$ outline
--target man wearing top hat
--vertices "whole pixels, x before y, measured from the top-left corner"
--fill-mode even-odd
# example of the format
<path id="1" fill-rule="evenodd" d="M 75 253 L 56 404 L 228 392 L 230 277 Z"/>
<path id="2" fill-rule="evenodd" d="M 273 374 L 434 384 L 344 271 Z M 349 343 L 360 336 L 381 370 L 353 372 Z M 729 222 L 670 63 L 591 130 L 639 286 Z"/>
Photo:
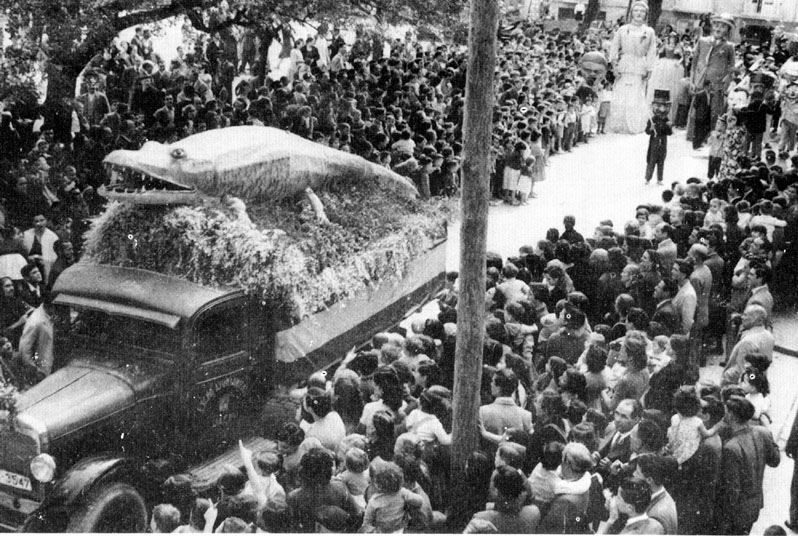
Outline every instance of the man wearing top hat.
<path id="1" fill-rule="evenodd" d="M 690 75 L 690 88 L 693 93 L 702 91 L 705 86 L 705 82 L 709 82 L 710 118 L 709 131 L 713 128 L 715 123 L 722 112 L 725 102 L 725 94 L 731 82 L 735 64 L 735 52 L 734 45 L 728 41 L 730 35 L 736 24 L 732 15 L 723 13 L 711 17 L 712 29 L 710 36 L 700 38 L 693 52 L 693 62 Z"/>
<path id="2" fill-rule="evenodd" d="M 650 136 L 646 158 L 647 164 L 645 179 L 646 185 L 651 181 L 655 166 L 657 169 L 657 184 L 663 185 L 664 163 L 667 153 L 667 136 L 672 135 L 672 127 L 669 120 L 670 103 L 670 90 L 655 89 L 652 105 L 652 113 L 647 121 L 645 132 Z"/>

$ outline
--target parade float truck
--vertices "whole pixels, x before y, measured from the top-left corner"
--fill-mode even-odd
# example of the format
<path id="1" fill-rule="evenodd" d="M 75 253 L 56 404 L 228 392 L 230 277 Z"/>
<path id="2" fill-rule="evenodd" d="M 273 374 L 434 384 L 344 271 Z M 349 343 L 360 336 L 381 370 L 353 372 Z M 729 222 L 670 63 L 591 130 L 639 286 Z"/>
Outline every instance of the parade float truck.
<path id="1" fill-rule="evenodd" d="M 208 487 L 225 462 L 241 463 L 230 450 L 240 438 L 273 436 L 276 430 L 241 427 L 239 416 L 262 406 L 279 385 L 288 385 L 318 370 L 328 370 L 352 348 L 395 325 L 441 286 L 444 274 L 446 226 L 450 206 L 444 201 L 421 201 L 408 180 L 352 155 L 345 155 L 286 133 L 263 127 L 235 127 L 201 134 L 167 145 L 148 143 L 139 152 L 114 151 L 105 160 L 109 178 L 101 193 L 113 201 L 88 232 L 83 260 L 62 273 L 55 284 L 52 311 L 55 328 L 55 371 L 38 384 L 17 394 L 3 394 L 0 433 L 0 520 L 4 530 L 100 532 L 144 531 L 151 506 L 163 500 L 163 483 L 171 474 L 192 474 Z"/>

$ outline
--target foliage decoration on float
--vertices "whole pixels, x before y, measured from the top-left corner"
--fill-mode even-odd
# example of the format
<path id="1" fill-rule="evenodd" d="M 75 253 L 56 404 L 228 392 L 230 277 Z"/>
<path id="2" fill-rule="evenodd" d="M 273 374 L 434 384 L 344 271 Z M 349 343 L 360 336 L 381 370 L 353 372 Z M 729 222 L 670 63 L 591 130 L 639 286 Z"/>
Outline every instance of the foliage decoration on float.
<path id="1" fill-rule="evenodd" d="M 183 278 L 202 285 L 240 288 L 278 309 L 292 323 L 381 281 L 402 278 L 411 261 L 446 236 L 446 225 L 455 212 L 456 199 L 435 199 L 424 201 L 398 195 L 374 183 L 317 192 L 325 207 L 329 223 L 318 222 L 309 203 L 304 197 L 248 206 L 248 213 L 255 228 L 239 221 L 218 203 L 210 202 L 197 206 L 161 207 L 111 203 L 103 214 L 96 218 L 86 236 L 84 262 L 141 268 Z"/>

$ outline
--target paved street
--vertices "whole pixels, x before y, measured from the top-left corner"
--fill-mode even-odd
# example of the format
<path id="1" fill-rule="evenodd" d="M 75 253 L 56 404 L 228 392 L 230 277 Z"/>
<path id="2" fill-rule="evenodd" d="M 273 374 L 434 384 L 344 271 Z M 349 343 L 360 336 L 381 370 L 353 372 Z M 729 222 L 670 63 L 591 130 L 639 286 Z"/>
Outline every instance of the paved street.
<path id="1" fill-rule="evenodd" d="M 573 214 L 576 218 L 576 228 L 586 237 L 591 236 L 599 221 L 609 218 L 621 231 L 625 222 L 634 218 L 637 204 L 661 202 L 662 187 L 657 187 L 655 181 L 648 185 L 644 184 L 645 158 L 648 138 L 645 134 L 636 136 L 607 134 L 593 138 L 587 145 L 581 144 L 571 152 L 555 155 L 551 158 L 546 182 L 535 184 L 536 199 L 531 199 L 528 206 L 498 205 L 490 209 L 488 236 L 488 248 L 504 256 L 517 254 L 519 246 L 527 244 L 532 245 L 544 238 L 547 229 L 553 227 L 562 230 L 562 219 L 565 214 Z M 678 131 L 669 141 L 669 151 L 665 168 L 665 183 L 683 181 L 692 176 L 705 178 L 708 161 L 706 151 L 696 154 L 684 139 L 684 131 Z M 456 269 L 458 225 L 453 225 L 450 231 L 450 254 L 447 258 L 451 269 Z"/>
<path id="2" fill-rule="evenodd" d="M 534 185 L 538 199 L 531 199 L 528 206 L 492 206 L 489 213 L 488 249 L 500 253 L 503 257 L 516 254 L 520 245 L 532 245 L 544 238 L 547 228 L 555 227 L 562 230 L 562 215 L 573 214 L 576 218 L 578 231 L 588 237 L 600 220 L 611 219 L 617 229 L 622 229 L 625 222 L 633 218 L 637 204 L 660 202 L 662 187 L 644 184 L 645 156 L 648 139 L 646 135 L 630 136 L 609 134 L 593 138 L 588 145 L 580 145 L 571 153 L 555 155 L 551 160 L 546 182 Z M 794 418 L 798 396 L 798 358 L 777 354 L 769 371 L 773 423 L 772 430 L 782 447 Z M 765 507 L 751 534 L 761 534 L 770 524 L 780 524 L 787 518 L 793 461 L 782 454 L 781 465 L 775 469 L 768 468 L 765 477 Z M 684 139 L 684 131 L 678 131 L 669 141 L 665 173 L 666 186 L 675 181 L 684 182 L 692 176 L 705 178 L 708 160 L 706 149 L 696 153 Z M 782 315 L 776 323 L 777 344 L 798 351 L 798 321 L 795 315 Z M 451 226 L 447 262 L 449 269 L 456 270 L 459 262 L 458 249 L 459 225 Z M 720 366 L 703 368 L 701 377 L 720 378 Z"/>

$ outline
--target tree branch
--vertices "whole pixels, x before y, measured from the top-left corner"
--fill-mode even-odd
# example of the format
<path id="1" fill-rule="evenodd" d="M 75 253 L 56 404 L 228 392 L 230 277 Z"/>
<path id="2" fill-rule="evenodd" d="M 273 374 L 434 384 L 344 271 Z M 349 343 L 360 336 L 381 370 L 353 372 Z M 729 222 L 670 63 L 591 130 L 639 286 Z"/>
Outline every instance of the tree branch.
<path id="1" fill-rule="evenodd" d="M 256 25 L 256 22 L 250 19 L 247 14 L 246 9 L 238 9 L 233 17 L 229 17 L 223 21 L 212 25 L 205 24 L 201 11 L 196 11 L 192 9 L 185 12 L 193 27 L 198 30 L 210 34 L 217 33 L 234 25 L 251 27 Z"/>
<path id="2" fill-rule="evenodd" d="M 100 10 L 107 14 L 114 27 L 119 30 L 147 22 L 162 20 L 174 16 L 183 12 L 183 6 L 178 3 L 174 3 L 156 8 L 151 10 L 131 12 L 126 14 L 122 17 L 118 16 L 118 12 L 105 10 L 105 6 Z"/>

